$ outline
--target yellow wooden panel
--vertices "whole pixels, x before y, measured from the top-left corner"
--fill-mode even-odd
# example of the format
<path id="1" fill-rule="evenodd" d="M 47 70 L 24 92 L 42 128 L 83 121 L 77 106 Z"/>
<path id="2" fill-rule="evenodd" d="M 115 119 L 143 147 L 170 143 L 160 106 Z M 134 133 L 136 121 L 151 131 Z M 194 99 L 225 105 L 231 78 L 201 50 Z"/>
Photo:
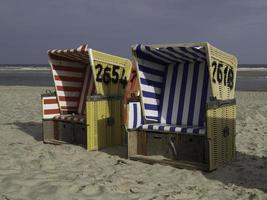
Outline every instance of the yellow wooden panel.
<path id="1" fill-rule="evenodd" d="M 235 140 L 236 131 L 235 127 L 236 119 L 236 105 L 232 105 L 230 106 L 224 106 L 219 108 L 209 109 L 207 111 L 207 136 L 209 140 L 209 166 L 210 170 L 214 169 L 224 164 L 228 161 L 235 159 L 236 155 Z M 224 130 L 228 128 L 228 131 Z"/>
<path id="2" fill-rule="evenodd" d="M 113 95 L 120 96 L 124 96 L 124 93 L 130 76 L 132 64 L 130 60 L 116 56 L 108 54 L 93 50 L 90 50 L 90 60 L 92 68 L 93 74 L 94 79 L 96 87 L 96 93 L 99 94 L 107 96 Z"/>
<path id="3" fill-rule="evenodd" d="M 87 133 L 88 143 L 87 141 L 88 147 L 87 145 L 88 150 L 96 150 L 115 145 L 122 145 L 122 137 L 123 132 L 122 127 L 123 123 L 122 103 L 122 98 L 110 98 L 102 97 L 102 99 L 93 100 L 89 100 L 86 102 L 87 108 L 87 127 L 88 125 Z"/>
<path id="4" fill-rule="evenodd" d="M 112 128 L 112 144 L 117 144 L 115 145 L 122 144 L 122 126 L 123 116 L 122 118 L 123 113 L 122 110 L 123 106 L 122 101 L 112 101 L 111 104 L 113 114 L 114 112 L 113 118 L 114 116 L 114 126 Z"/>
<path id="5" fill-rule="evenodd" d="M 96 128 L 96 124 L 94 120 L 94 116 L 96 112 L 95 109 L 94 102 L 88 102 L 87 100 L 86 104 L 86 108 L 87 112 L 86 111 L 87 118 L 86 116 L 87 122 L 87 149 L 89 150 L 93 150 L 97 144 L 98 143 L 96 135 L 92 134 Z"/>
<path id="6" fill-rule="evenodd" d="M 211 86 L 212 96 L 215 97 L 220 100 L 233 99 L 235 95 L 236 76 L 237 68 L 237 61 L 236 57 L 221 50 L 209 44 L 207 45 L 208 49 L 209 71 L 210 80 Z"/>

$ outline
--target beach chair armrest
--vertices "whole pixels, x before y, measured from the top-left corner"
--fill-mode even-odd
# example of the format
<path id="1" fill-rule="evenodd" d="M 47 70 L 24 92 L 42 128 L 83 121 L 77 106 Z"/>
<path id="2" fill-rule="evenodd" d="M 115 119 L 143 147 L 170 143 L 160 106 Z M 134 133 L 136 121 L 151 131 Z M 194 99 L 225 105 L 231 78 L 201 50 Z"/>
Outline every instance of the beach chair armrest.
<path id="1" fill-rule="evenodd" d="M 143 122 L 143 118 L 141 109 L 141 105 L 140 102 L 129 102 L 127 110 L 128 110 L 127 115 L 128 113 L 127 122 L 127 128 L 130 129 L 136 129 L 141 126 Z"/>
<path id="2" fill-rule="evenodd" d="M 225 100 L 213 100 L 207 103 L 207 109 L 214 109 L 222 107 L 233 106 L 231 105 L 236 105 L 236 99 L 229 99 Z"/>
<path id="3" fill-rule="evenodd" d="M 214 136 L 214 134 L 218 134 L 222 135 L 227 136 L 230 134 L 236 135 L 236 102 L 237 101 L 234 100 L 230 101 L 222 101 L 216 105 L 216 104 L 212 105 L 208 105 L 207 113 L 207 126 L 206 124 L 207 130 L 207 134 L 208 138 L 210 138 Z"/>
<path id="4" fill-rule="evenodd" d="M 46 94 L 41 94 L 42 113 L 42 119 L 45 120 L 52 119 L 56 116 L 59 116 L 60 114 L 60 112 L 57 98 L 55 94 L 56 93 L 44 93 Z"/>

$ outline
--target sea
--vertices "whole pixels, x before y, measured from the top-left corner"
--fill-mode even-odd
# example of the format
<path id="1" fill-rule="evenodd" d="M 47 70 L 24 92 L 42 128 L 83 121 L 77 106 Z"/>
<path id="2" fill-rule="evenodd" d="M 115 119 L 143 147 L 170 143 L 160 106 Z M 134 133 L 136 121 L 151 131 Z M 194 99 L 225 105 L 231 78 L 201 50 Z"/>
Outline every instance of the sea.
<path id="1" fill-rule="evenodd" d="M 32 86 L 53 87 L 53 81 L 50 69 L 48 65 L 0 65 L 0 86 Z M 256 68 L 262 70 L 257 70 L 256 74 L 254 69 L 247 66 L 243 65 L 241 71 L 237 73 L 237 77 L 236 90 L 241 91 L 267 91 L 267 67 L 263 66 Z"/>

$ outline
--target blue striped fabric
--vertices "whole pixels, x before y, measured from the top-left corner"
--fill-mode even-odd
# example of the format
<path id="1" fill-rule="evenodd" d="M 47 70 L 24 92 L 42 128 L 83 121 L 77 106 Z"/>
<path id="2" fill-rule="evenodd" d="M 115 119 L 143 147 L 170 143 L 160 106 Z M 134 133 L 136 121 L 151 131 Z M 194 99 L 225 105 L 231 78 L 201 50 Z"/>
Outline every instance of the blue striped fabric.
<path id="1" fill-rule="evenodd" d="M 204 48 L 198 47 L 180 47 L 154 48 L 142 45 L 138 45 L 135 49 L 135 53 L 140 81 L 140 87 L 142 94 L 142 100 L 144 108 L 144 115 L 145 119 L 155 123 L 168 124 L 172 124 L 179 129 L 178 127 L 189 127 L 199 127 L 205 127 L 205 109 L 208 93 L 209 76 L 208 75 L 208 68 L 206 60 L 206 54 Z M 186 132 L 185 128 L 180 131 Z M 196 128 L 192 129 L 195 130 L 199 130 Z M 144 124 L 143 128 L 147 126 Z"/>
<path id="2" fill-rule="evenodd" d="M 141 111 L 141 107 L 140 102 L 131 102 L 129 103 L 128 112 L 128 127 L 126 128 L 130 129 L 134 129 L 140 127 L 143 123 L 142 115 Z"/>
<path id="3" fill-rule="evenodd" d="M 182 64 L 168 66 L 168 78 L 166 82 L 162 100 L 162 105 L 159 109 L 161 110 L 161 116 L 160 123 L 169 124 L 183 125 L 190 126 L 204 126 L 205 112 L 206 103 L 208 94 L 208 86 L 209 82 L 208 77 L 208 68 L 205 63 L 180 63 Z"/>
<path id="4" fill-rule="evenodd" d="M 205 127 L 201 127 L 183 126 L 172 125 L 164 124 L 145 124 L 140 127 L 140 128 L 144 130 L 158 131 L 165 132 L 179 133 L 186 134 L 194 134 L 201 135 L 205 134 L 206 130 L 206 128 Z"/>

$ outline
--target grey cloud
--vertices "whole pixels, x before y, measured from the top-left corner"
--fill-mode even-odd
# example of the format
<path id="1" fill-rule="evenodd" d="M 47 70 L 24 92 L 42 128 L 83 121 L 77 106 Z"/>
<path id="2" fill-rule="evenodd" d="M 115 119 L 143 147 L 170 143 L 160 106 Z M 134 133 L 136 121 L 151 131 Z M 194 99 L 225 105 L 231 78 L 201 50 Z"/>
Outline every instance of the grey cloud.
<path id="1" fill-rule="evenodd" d="M 132 1 L 120 0 L 67 0 L 63 1 L 55 0 L 6 0 L 0 2 L 0 63 L 47 63 L 46 51 L 51 48 L 72 48 L 84 43 L 88 43 L 90 47 L 103 51 L 123 56 L 130 57 L 130 45 L 137 43 L 170 43 L 208 41 L 222 49 L 237 55 L 241 63 L 267 63 L 265 54 L 267 43 L 265 39 L 267 32 L 266 20 L 267 16 L 266 10 L 267 4 L 264 0 L 253 1 L 245 0 L 230 0 L 220 1 L 208 0 L 204 1 L 194 0 L 149 0 L 145 1 L 139 0 Z"/>

